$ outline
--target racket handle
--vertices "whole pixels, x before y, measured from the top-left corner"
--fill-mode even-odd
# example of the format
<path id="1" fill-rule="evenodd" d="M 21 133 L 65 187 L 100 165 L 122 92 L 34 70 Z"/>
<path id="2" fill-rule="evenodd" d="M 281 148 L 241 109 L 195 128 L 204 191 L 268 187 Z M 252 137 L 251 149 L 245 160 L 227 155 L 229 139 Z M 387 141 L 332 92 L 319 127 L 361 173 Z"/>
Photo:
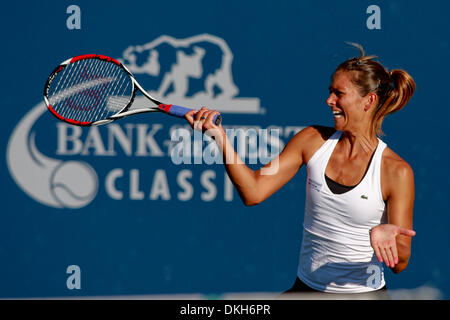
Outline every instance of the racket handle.
<path id="1" fill-rule="evenodd" d="M 168 114 L 174 116 L 182 118 L 184 118 L 187 112 L 189 112 L 191 109 L 175 105 L 169 105 L 162 104 L 158 105 L 159 109 Z M 220 114 L 214 116 L 213 121 L 216 125 L 220 125 L 221 121 L 221 116 Z"/>

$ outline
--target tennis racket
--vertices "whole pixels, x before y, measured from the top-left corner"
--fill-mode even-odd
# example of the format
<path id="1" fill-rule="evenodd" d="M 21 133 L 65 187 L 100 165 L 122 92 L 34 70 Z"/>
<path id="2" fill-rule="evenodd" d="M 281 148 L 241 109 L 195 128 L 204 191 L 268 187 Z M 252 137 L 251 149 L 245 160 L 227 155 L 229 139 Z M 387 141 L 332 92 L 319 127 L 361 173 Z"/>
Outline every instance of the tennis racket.
<path id="1" fill-rule="evenodd" d="M 162 112 L 177 117 L 184 118 L 185 114 L 192 109 L 174 105 L 164 104 L 153 97 L 144 90 L 135 79 L 131 72 L 120 62 L 112 58 L 102 55 L 89 54 L 74 57 L 63 62 L 51 73 L 46 82 L 44 92 L 44 100 L 50 112 L 59 119 L 70 124 L 80 126 L 93 126 L 106 124 L 130 115 L 148 112 Z M 132 108 L 132 104 L 138 90 L 155 105 L 142 108 Z M 217 125 L 221 124 L 221 115 L 216 115 L 212 121 Z"/>

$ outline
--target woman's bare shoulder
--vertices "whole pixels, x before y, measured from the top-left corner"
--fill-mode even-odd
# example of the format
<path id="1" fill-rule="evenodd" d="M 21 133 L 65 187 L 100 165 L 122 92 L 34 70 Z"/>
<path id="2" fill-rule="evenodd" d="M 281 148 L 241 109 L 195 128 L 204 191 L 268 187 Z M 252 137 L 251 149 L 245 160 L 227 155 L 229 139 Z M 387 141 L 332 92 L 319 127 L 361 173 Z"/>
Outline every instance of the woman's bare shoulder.
<path id="1" fill-rule="evenodd" d="M 336 129 L 332 127 L 321 126 L 317 125 L 313 125 L 306 127 L 299 132 L 293 137 L 295 138 L 304 140 L 307 139 L 312 139 L 324 142 L 325 141 L 329 139 L 336 131 Z"/>
<path id="2" fill-rule="evenodd" d="M 383 153 L 382 162 L 383 173 L 391 179 L 398 180 L 398 179 L 403 180 L 408 180 L 413 178 L 413 170 L 409 163 L 388 147 L 386 147 Z"/>
<path id="3" fill-rule="evenodd" d="M 406 161 L 396 153 L 390 148 L 386 147 L 383 153 L 383 156 L 382 161 L 390 167 L 395 169 L 399 169 L 403 167 L 409 167 L 410 169 L 410 166 L 407 161 Z"/>
<path id="4" fill-rule="evenodd" d="M 301 151 L 303 155 L 304 163 L 307 163 L 314 153 L 321 147 L 323 143 L 327 140 L 336 132 L 335 128 L 316 125 L 306 127 L 299 132 L 292 138 L 291 142 L 298 147 Z"/>

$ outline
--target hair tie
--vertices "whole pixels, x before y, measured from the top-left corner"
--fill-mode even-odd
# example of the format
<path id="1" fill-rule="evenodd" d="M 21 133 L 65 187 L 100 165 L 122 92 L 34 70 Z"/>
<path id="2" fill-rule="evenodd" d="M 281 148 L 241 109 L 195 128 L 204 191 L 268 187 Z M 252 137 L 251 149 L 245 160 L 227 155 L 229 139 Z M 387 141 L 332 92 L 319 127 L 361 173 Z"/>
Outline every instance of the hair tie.
<path id="1" fill-rule="evenodd" d="M 390 70 L 388 74 L 389 74 L 389 81 L 392 83 L 394 83 L 393 74 L 395 73 L 393 71 L 395 70 Z"/>
<path id="2" fill-rule="evenodd" d="M 388 93 L 390 91 L 394 88 L 392 84 L 391 83 L 392 81 L 390 80 L 387 82 L 382 83 L 379 79 L 379 85 L 378 83 L 377 89 L 378 89 L 382 92 Z"/>

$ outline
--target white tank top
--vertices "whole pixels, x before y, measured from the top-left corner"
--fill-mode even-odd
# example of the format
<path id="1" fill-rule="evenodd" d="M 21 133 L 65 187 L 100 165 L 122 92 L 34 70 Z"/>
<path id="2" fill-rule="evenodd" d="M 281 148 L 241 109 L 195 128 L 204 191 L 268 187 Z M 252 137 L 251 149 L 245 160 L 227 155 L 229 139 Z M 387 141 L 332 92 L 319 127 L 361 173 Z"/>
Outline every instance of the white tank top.
<path id="1" fill-rule="evenodd" d="M 331 155 L 342 134 L 342 131 L 336 131 L 315 153 L 308 162 L 307 169 L 306 197 L 303 235 L 298 272 L 298 277 L 305 283 L 314 289 L 327 292 L 342 293 L 356 293 L 373 291 L 379 289 L 385 285 L 383 267 L 376 257 L 370 243 L 369 229 L 387 221 L 386 210 L 382 195 L 380 181 L 382 153 L 386 146 L 380 139 L 367 171 L 360 183 L 351 190 L 341 194 L 335 194 L 330 191 L 325 179 L 325 170 Z"/>

